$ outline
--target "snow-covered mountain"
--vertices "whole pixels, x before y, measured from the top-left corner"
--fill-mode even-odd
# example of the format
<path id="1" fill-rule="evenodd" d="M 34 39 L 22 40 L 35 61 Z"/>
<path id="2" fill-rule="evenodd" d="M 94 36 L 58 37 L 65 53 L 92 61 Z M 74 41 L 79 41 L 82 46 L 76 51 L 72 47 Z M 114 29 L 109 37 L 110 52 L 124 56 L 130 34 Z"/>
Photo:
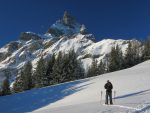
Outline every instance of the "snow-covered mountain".
<path id="1" fill-rule="evenodd" d="M 22 113 L 26 112 L 41 113 L 150 113 L 150 87 L 149 89 L 150 83 L 150 75 L 149 77 L 150 69 L 150 61 L 146 61 L 131 68 L 98 76 L 70 82 L 38 89 L 32 89 L 32 90 L 19 93 L 7 96 L 1 97 L 0 98 L 0 113 Z M 113 96 L 114 98 L 114 91 L 116 91 L 116 94 L 115 99 L 113 99 L 114 105 L 104 105 L 105 92 L 104 87 L 104 85 L 108 79 L 112 82 L 114 88 L 113 91 Z M 102 95 L 102 101 L 101 98 L 101 91 L 103 92 Z"/>
<path id="2" fill-rule="evenodd" d="M 31 61 L 35 70 L 38 59 L 42 56 L 44 56 L 44 58 L 49 59 L 54 52 L 57 55 L 58 52 L 61 51 L 64 53 L 66 53 L 71 50 L 74 49 L 78 56 L 78 59 L 81 59 L 82 64 L 86 72 L 88 68 L 91 64 L 93 58 L 97 59 L 99 63 L 102 60 L 106 60 L 107 56 L 110 52 L 112 47 L 118 45 L 122 50 L 124 54 L 128 45 L 129 40 L 121 40 L 105 39 L 96 43 L 95 38 L 92 34 L 91 35 L 85 26 L 78 23 L 71 15 L 66 12 L 65 13 L 63 17 L 63 18 L 57 21 L 51 26 L 50 27 L 46 33 L 41 35 L 31 32 L 24 32 L 20 34 L 19 39 L 18 41 L 14 41 L 9 43 L 0 49 L 0 81 L 1 79 L 2 81 L 6 74 L 10 76 L 10 81 L 14 81 L 19 69 L 23 67 L 26 63 L 27 61 Z M 131 42 L 136 42 L 136 40 L 131 40 Z"/>

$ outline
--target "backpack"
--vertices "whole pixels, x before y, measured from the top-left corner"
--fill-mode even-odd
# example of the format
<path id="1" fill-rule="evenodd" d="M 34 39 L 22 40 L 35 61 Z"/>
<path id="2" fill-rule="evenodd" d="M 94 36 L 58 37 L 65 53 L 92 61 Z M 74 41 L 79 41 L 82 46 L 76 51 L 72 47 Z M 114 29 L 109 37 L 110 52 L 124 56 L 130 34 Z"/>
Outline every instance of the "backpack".
<path id="1" fill-rule="evenodd" d="M 113 88 L 112 84 L 109 82 L 107 84 L 106 82 L 105 88 L 107 91 L 111 91 Z"/>

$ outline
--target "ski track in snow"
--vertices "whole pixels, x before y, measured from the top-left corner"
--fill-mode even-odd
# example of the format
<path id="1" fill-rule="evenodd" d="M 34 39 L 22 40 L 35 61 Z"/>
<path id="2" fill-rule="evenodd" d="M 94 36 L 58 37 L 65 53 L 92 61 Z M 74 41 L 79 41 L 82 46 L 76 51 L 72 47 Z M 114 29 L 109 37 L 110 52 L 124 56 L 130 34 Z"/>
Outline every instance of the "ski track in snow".
<path id="1" fill-rule="evenodd" d="M 146 105 L 145 107 L 142 108 L 134 108 L 135 107 L 123 106 L 123 105 L 106 105 L 104 104 L 104 106 L 110 107 L 110 108 L 113 108 L 113 107 L 124 108 L 127 109 L 127 111 L 125 111 L 124 113 L 150 113 L 150 104 Z M 114 112 L 112 110 L 110 111 L 110 110 L 106 110 L 106 111 L 100 111 L 100 110 L 98 110 L 92 113 L 109 113 L 112 112 L 112 113 L 116 113 L 116 111 Z M 130 110 L 133 110 L 133 111 L 130 111 Z M 120 113 L 120 112 L 117 112 Z M 129 111 L 128 110 L 129 110 Z M 122 113 L 122 112 L 121 113 Z"/>
<path id="2" fill-rule="evenodd" d="M 146 104 L 148 105 L 144 105 L 146 106 L 140 109 L 135 111 L 134 113 L 150 113 L 150 104 Z"/>
<path id="3" fill-rule="evenodd" d="M 134 110 L 141 110 L 139 109 L 127 106 L 119 105 L 114 105 L 116 104 L 108 106 L 111 107 L 116 107 L 129 109 Z"/>

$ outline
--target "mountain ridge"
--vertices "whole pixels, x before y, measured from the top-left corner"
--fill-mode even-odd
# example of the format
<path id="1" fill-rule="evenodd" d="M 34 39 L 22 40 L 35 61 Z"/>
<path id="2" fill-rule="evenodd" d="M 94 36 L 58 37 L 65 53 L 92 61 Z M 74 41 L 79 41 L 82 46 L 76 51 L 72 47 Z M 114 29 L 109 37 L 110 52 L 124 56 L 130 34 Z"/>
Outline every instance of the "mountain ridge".
<path id="1" fill-rule="evenodd" d="M 19 39 L 18 41 L 14 41 L 7 44 L 3 47 L 0 50 L 0 77 L 2 81 L 3 76 L 5 79 L 5 75 L 8 70 L 8 72 L 10 77 L 10 81 L 13 82 L 18 75 L 17 72 L 28 62 L 26 61 L 31 61 L 35 70 L 36 64 L 40 57 L 44 56 L 45 59 L 49 59 L 54 52 L 57 55 L 61 50 L 63 53 L 67 53 L 71 50 L 74 49 L 75 53 L 78 55 L 78 59 L 80 59 L 84 68 L 86 72 L 90 66 L 93 58 L 97 60 L 98 64 L 102 59 L 105 63 L 107 55 L 110 53 L 112 47 L 119 45 L 119 46 L 123 52 L 124 55 L 129 41 L 134 42 L 138 41 L 136 40 L 123 40 L 105 39 L 96 43 L 95 38 L 93 34 L 90 34 L 85 26 L 76 22 L 76 20 L 72 18 L 66 11 L 63 17 L 63 18 L 57 21 L 50 27 L 50 31 L 46 32 L 45 34 L 41 35 L 31 32 L 24 32 L 20 34 Z"/>

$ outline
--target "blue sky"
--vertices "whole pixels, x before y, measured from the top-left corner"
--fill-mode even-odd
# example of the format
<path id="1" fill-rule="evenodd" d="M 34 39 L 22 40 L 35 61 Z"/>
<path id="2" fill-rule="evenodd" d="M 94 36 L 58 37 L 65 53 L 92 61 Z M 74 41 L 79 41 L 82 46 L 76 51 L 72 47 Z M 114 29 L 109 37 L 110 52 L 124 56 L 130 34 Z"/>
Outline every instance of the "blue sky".
<path id="1" fill-rule="evenodd" d="M 87 27 L 90 32 L 94 34 L 97 40 L 100 40 L 106 38 L 111 38 L 118 39 L 120 38 L 125 39 L 129 39 L 136 38 L 141 40 L 147 38 L 150 34 L 150 0 L 81 0 L 26 0 L 0 0 L 0 47 L 10 41 L 18 40 L 20 32 L 29 31 L 42 34 L 46 32 L 51 24 L 52 24 L 57 20 L 61 18 L 65 10 L 69 11 L 76 19 L 79 23 L 83 23 Z"/>

